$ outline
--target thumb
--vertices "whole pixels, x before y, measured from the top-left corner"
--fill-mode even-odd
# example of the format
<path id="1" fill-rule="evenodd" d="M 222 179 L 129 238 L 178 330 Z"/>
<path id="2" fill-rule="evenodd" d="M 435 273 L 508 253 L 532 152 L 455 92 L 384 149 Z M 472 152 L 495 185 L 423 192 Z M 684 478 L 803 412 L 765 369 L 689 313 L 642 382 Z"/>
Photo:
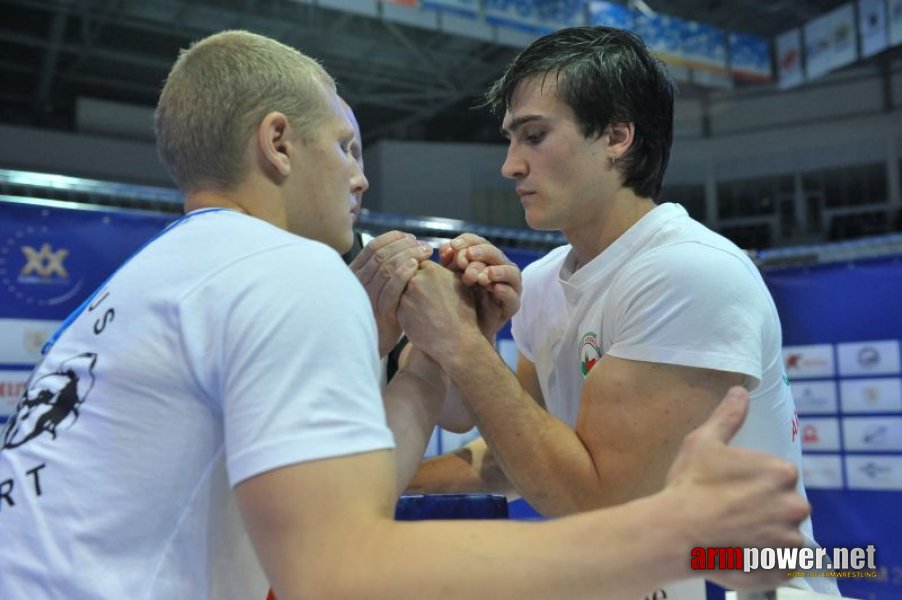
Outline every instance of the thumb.
<path id="1" fill-rule="evenodd" d="M 749 394 L 742 386 L 735 386 L 730 388 L 722 401 L 704 424 L 698 430 L 703 436 L 714 438 L 726 444 L 731 440 L 743 423 L 748 412 L 749 402 Z"/>

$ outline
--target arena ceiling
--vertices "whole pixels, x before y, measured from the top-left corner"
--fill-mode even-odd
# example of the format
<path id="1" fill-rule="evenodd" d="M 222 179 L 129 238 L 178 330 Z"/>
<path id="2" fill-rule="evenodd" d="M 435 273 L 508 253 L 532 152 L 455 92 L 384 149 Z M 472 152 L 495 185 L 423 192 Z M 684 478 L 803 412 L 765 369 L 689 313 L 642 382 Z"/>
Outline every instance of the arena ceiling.
<path id="1" fill-rule="evenodd" d="M 497 122 L 483 111 L 469 110 L 482 91 L 516 53 L 516 47 L 404 25 L 395 21 L 322 7 L 319 1 L 277 0 L 0 0 L 0 123 L 69 130 L 77 130 L 76 114 L 79 99 L 90 98 L 146 107 L 154 106 L 162 82 L 179 49 L 193 40 L 218 30 L 239 27 L 272 36 L 320 59 L 337 80 L 342 93 L 358 111 L 367 144 L 379 138 L 431 140 L 498 141 Z M 840 0 L 644 0 L 654 11 L 705 22 L 719 27 L 771 37 L 844 3 Z"/>

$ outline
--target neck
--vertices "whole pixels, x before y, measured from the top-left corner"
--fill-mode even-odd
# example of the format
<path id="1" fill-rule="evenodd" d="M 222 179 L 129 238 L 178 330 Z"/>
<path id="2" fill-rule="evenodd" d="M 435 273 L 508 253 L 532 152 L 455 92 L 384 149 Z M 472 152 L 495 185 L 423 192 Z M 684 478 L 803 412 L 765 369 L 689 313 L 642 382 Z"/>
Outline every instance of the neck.
<path id="1" fill-rule="evenodd" d="M 208 190 L 190 193 L 185 197 L 184 208 L 186 213 L 199 209 L 210 208 L 224 208 L 238 211 L 249 215 L 249 211 L 238 201 L 232 198 L 232 194 Z"/>
<path id="2" fill-rule="evenodd" d="M 572 246 L 577 260 L 577 268 L 586 264 L 599 255 L 656 206 L 651 198 L 637 196 L 631 189 L 621 188 L 606 202 L 600 202 L 596 218 L 585 221 L 572 229 L 563 233 Z"/>

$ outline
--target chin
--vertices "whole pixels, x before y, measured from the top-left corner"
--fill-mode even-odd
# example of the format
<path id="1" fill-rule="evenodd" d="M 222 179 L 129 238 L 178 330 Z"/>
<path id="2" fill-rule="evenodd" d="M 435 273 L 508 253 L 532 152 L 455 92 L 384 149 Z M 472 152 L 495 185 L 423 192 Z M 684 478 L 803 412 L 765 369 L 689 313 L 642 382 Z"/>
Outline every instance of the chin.
<path id="1" fill-rule="evenodd" d="M 346 236 L 342 236 L 339 240 L 337 240 L 333 243 L 328 244 L 335 249 L 338 253 L 343 255 L 349 251 L 353 245 L 354 239 L 352 230 Z"/>
<path id="2" fill-rule="evenodd" d="M 557 231 L 557 228 L 543 220 L 542 215 L 526 210 L 525 217 L 528 227 L 533 230 L 540 231 Z"/>

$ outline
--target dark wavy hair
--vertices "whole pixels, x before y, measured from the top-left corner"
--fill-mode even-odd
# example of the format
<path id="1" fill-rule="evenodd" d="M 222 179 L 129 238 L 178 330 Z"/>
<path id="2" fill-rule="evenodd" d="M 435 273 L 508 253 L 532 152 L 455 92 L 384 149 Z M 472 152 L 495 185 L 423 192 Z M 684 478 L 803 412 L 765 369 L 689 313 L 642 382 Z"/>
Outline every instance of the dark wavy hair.
<path id="1" fill-rule="evenodd" d="M 669 158 L 673 135 L 673 109 L 675 89 L 662 63 L 652 55 L 641 39 L 633 33 L 618 29 L 598 26 L 566 28 L 538 39 L 518 55 L 485 95 L 485 104 L 496 111 L 509 109 L 518 84 L 527 79 L 552 75 L 556 78 L 559 96 L 573 111 L 586 138 L 600 136 L 610 123 L 633 123 L 636 132 L 630 149 L 616 162 L 625 186 L 641 197 L 658 198 Z"/>

